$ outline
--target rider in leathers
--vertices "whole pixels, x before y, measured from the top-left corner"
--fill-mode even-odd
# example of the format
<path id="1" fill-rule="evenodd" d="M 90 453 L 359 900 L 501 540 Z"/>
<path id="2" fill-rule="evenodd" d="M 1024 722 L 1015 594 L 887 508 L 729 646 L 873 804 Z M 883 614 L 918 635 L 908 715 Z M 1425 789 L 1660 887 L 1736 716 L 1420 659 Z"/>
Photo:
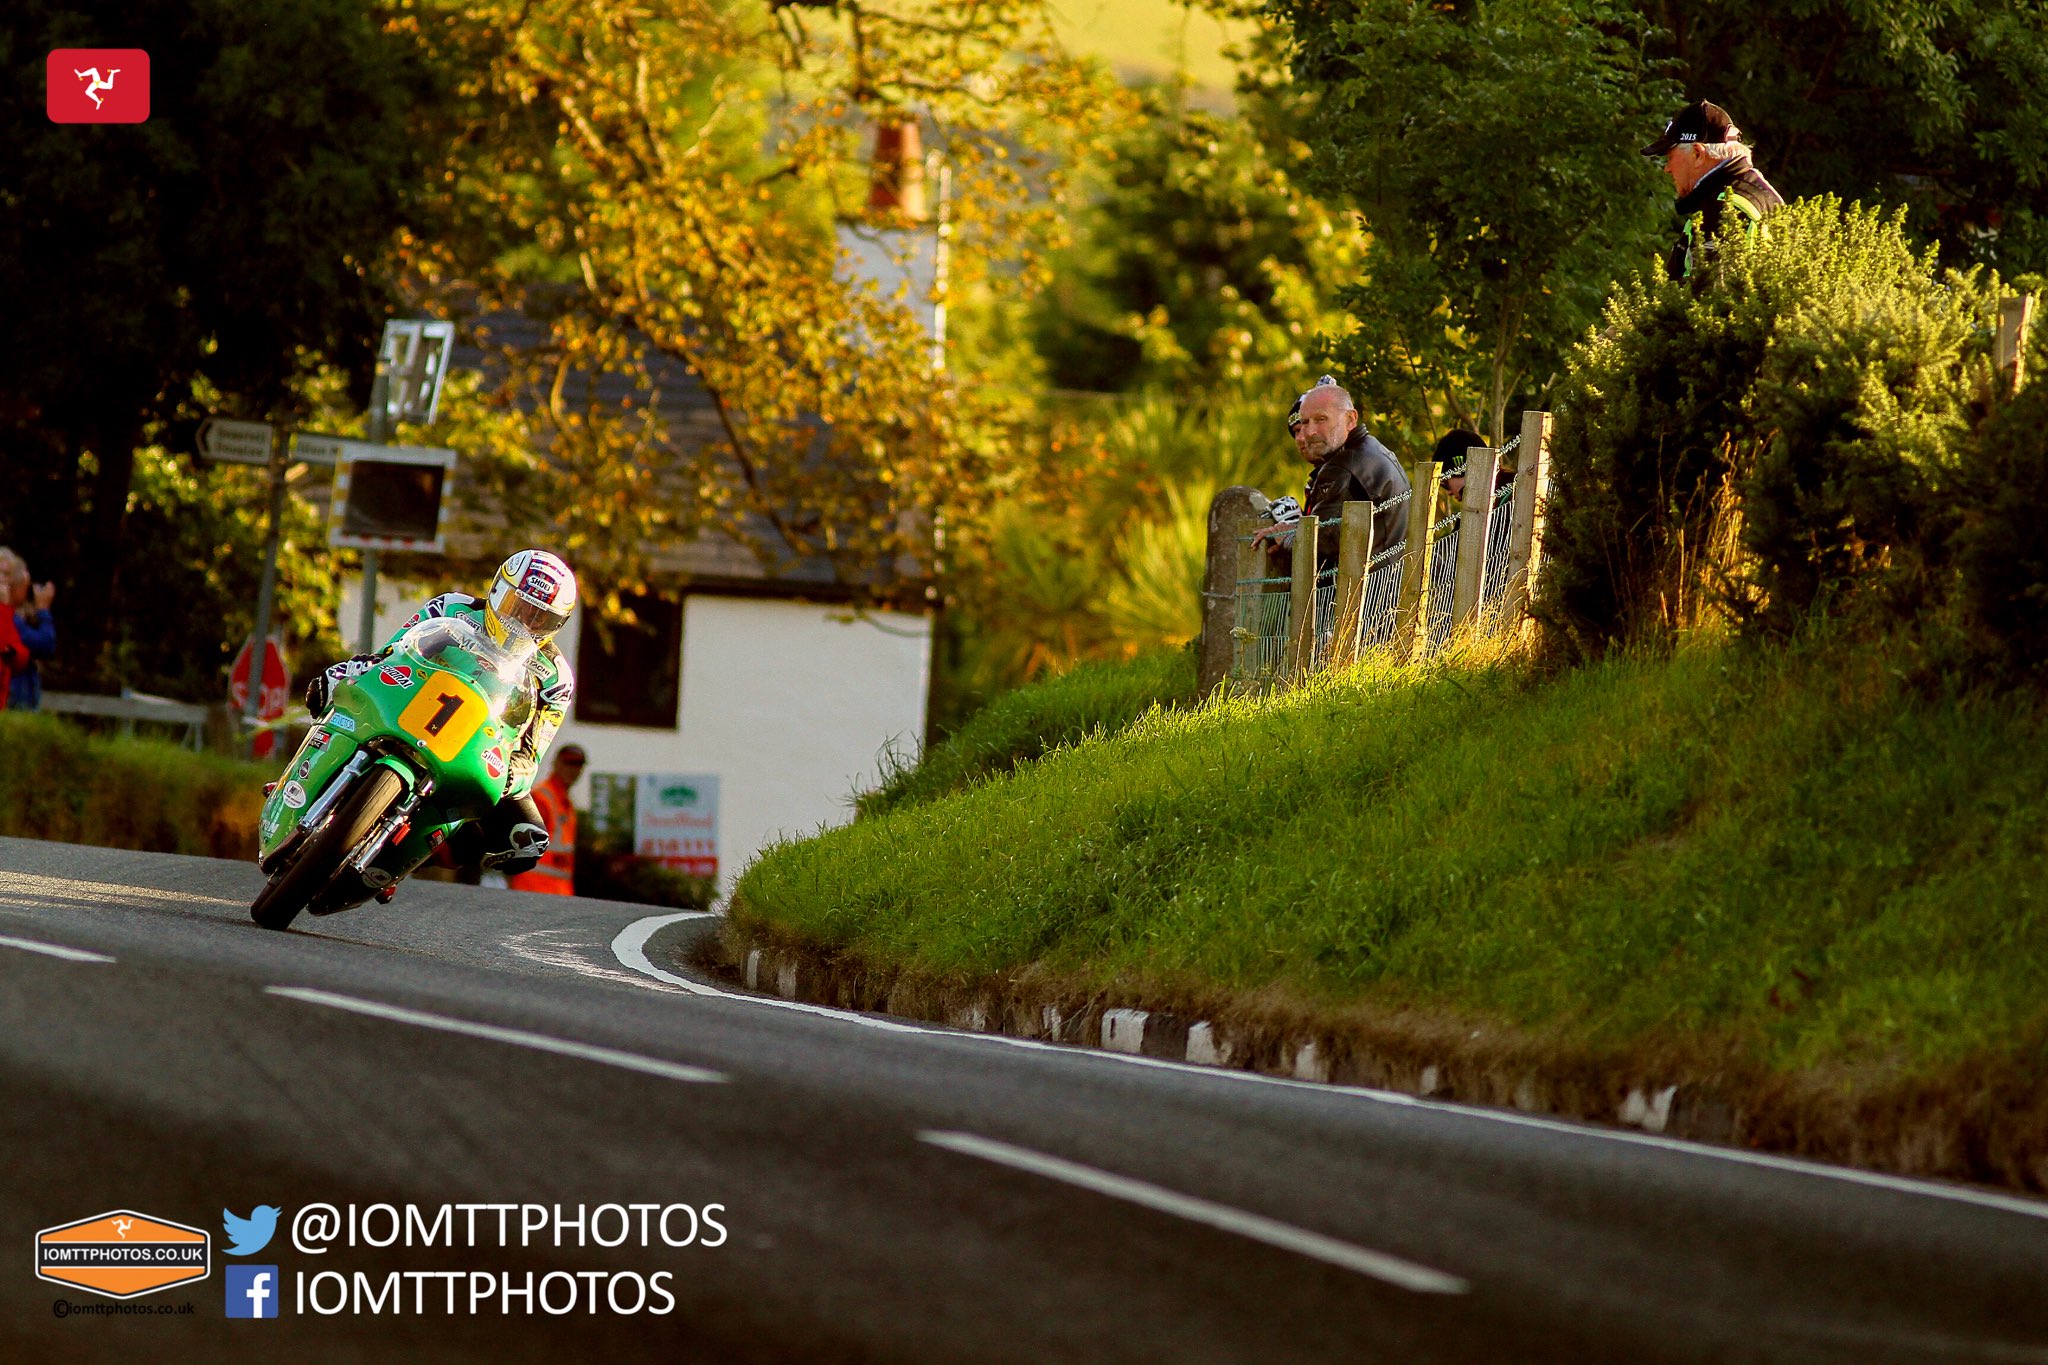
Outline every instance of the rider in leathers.
<path id="1" fill-rule="evenodd" d="M 476 863 L 514 875 L 530 870 L 547 850 L 548 836 L 539 808 L 530 794 L 541 762 L 564 719 L 575 689 L 571 669 L 552 639 L 574 610 L 577 594 L 576 578 L 565 562 L 550 552 L 528 549 L 511 556 L 499 569 L 484 600 L 454 591 L 433 598 L 403 624 L 379 652 L 336 663 L 311 679 L 305 692 L 308 710 L 316 720 L 330 709 L 332 686 L 377 669 L 405 632 L 428 618 L 453 617 L 476 623 L 500 646 L 530 638 L 537 647 L 528 659 L 526 683 L 533 700 L 531 714 L 508 761 L 505 795 L 483 820 L 480 839 L 468 829 L 458 832 L 450 848 L 460 863 Z"/>

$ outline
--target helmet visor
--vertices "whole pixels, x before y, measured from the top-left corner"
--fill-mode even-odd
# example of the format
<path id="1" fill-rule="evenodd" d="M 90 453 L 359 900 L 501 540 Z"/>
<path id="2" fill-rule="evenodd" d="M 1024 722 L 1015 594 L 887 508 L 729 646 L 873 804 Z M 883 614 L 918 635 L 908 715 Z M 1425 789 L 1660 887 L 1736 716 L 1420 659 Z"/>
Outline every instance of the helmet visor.
<path id="1" fill-rule="evenodd" d="M 506 593 L 496 609 L 502 621 L 509 626 L 520 626 L 537 639 L 547 639 L 560 630 L 568 618 L 567 614 L 535 602 L 515 591 Z"/>

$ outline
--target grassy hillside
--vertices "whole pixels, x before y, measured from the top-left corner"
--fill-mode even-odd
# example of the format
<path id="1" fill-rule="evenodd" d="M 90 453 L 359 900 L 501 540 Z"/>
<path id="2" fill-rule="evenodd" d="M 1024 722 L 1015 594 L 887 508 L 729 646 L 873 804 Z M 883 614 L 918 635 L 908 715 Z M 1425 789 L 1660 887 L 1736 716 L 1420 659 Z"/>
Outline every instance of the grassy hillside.
<path id="1" fill-rule="evenodd" d="M 1777 651 L 1700 647 L 1670 659 L 1615 659 L 1540 682 L 1513 663 L 1472 658 L 1407 674 L 1369 665 L 1277 697 L 1150 712 L 1125 728 L 1060 748 L 1013 773 L 769 852 L 739 883 L 732 908 L 737 929 L 962 981 L 1032 974 L 1190 1010 L 1255 997 L 1318 1013 L 1362 1004 L 1496 1019 L 1585 1049 L 1702 1046 L 1766 1067 L 1877 1081 L 1931 1073 L 1973 1057 L 2038 1069 L 2048 1034 L 2048 708 L 2037 698 L 1922 695 L 1909 686 L 1905 646 L 1855 646 L 1838 639 Z"/>

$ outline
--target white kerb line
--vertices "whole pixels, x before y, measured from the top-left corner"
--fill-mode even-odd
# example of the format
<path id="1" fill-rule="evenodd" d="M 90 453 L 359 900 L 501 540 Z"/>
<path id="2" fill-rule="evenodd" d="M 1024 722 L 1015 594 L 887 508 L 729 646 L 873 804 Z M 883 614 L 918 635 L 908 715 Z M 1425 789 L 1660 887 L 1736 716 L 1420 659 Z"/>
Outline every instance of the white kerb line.
<path id="1" fill-rule="evenodd" d="M 678 1081 L 698 1083 L 722 1083 L 729 1078 L 716 1071 L 524 1031 L 443 1016 L 308 988 L 267 986 L 266 993 L 382 1019 L 519 1046 L 613 1066 Z"/>
<path id="2" fill-rule="evenodd" d="M 873 1029 L 946 1038 L 1202 1076 L 1207 1083 L 1280 1087 L 1474 1121 L 1537 1129 L 1584 1141 L 1620 1144 L 1965 1204 L 2048 1220 L 2048 1200 L 1874 1171 L 1660 1135 L 1607 1128 L 1588 1123 L 1422 1098 L 1401 1092 L 1312 1081 L 992 1033 L 973 1033 L 907 1024 L 849 1010 L 725 990 L 686 979 L 653 966 L 646 958 L 644 945 L 664 924 L 710 912 L 688 912 L 638 921 L 617 937 L 612 947 L 623 966 L 701 996 L 721 998 L 759 1007 L 801 1012 Z"/>
<path id="3" fill-rule="evenodd" d="M 1381 1252 L 1370 1250 L 1283 1222 L 1023 1148 L 962 1132 L 928 1130 L 918 1133 L 922 1142 L 1074 1185 L 1335 1265 L 1417 1293 L 1462 1294 L 1470 1290 L 1464 1279 Z"/>
<path id="4" fill-rule="evenodd" d="M 113 963 L 116 959 L 109 955 L 91 951 L 7 936 L 0 936 L 0 946 L 41 954 L 69 961 L 100 963 Z"/>

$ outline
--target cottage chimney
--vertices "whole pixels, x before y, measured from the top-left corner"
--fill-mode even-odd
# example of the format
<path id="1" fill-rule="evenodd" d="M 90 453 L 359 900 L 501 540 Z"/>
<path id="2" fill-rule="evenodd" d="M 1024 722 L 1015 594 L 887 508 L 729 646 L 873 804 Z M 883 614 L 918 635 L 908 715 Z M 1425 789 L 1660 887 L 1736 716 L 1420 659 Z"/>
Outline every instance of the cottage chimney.
<path id="1" fill-rule="evenodd" d="M 927 217 L 921 135 L 915 121 L 883 121 L 876 128 L 868 209 L 875 218 L 898 223 L 920 223 Z"/>

